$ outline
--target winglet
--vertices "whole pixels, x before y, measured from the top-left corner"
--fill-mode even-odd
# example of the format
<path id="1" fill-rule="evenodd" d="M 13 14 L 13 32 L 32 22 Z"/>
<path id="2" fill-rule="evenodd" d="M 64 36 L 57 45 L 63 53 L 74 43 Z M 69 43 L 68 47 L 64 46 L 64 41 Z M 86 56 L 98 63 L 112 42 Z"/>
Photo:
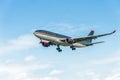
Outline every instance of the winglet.
<path id="1" fill-rule="evenodd" d="M 116 31 L 115 29 L 112 33 L 112 34 L 116 32 Z"/>

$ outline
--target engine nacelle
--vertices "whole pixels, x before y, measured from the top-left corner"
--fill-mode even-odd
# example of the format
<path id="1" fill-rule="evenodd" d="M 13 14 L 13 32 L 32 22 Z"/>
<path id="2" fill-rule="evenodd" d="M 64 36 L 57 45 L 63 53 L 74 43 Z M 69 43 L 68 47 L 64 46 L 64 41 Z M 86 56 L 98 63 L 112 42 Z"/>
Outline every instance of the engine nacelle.
<path id="1" fill-rule="evenodd" d="M 74 39 L 70 38 L 67 38 L 66 41 L 67 43 L 72 44 L 74 43 Z"/>
<path id="2" fill-rule="evenodd" d="M 50 46 L 50 42 L 39 42 L 45 47 L 49 47 Z"/>

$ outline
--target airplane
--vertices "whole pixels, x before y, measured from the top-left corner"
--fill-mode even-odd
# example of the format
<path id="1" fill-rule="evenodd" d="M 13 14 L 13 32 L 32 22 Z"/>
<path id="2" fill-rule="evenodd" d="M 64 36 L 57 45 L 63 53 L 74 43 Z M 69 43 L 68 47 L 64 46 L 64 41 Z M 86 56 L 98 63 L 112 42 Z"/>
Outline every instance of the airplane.
<path id="1" fill-rule="evenodd" d="M 97 38 L 105 36 L 110 35 L 116 32 L 116 30 L 113 31 L 109 33 L 97 35 L 94 35 L 94 30 L 91 30 L 88 35 L 88 36 L 76 38 L 74 38 L 60 34 L 52 32 L 45 30 L 36 30 L 33 34 L 40 39 L 40 45 L 41 43 L 44 47 L 48 47 L 53 45 L 57 46 L 56 50 L 59 52 L 62 52 L 62 48 L 61 50 L 60 46 L 69 46 L 72 50 L 76 50 L 76 48 L 81 48 L 91 46 L 95 44 L 103 43 L 105 41 L 96 42 L 92 42 L 92 40 Z"/>

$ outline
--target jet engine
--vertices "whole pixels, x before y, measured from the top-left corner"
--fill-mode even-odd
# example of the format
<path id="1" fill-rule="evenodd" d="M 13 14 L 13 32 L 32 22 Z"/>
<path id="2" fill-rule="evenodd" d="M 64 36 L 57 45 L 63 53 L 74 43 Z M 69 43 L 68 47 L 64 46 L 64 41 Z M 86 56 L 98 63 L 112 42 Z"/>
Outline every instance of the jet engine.
<path id="1" fill-rule="evenodd" d="M 45 47 L 49 47 L 50 46 L 50 42 L 39 42 Z"/>
<path id="2" fill-rule="evenodd" d="M 67 38 L 66 41 L 67 43 L 72 44 L 74 43 L 74 39 L 72 38 Z"/>

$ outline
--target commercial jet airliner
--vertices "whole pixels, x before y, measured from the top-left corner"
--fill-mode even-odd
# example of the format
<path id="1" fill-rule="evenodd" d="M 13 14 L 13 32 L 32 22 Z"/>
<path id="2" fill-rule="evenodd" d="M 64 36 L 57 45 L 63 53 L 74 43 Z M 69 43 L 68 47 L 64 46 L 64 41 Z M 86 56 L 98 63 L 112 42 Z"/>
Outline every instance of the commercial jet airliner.
<path id="1" fill-rule="evenodd" d="M 40 44 L 41 44 L 45 47 L 50 47 L 48 46 L 56 45 L 57 46 L 56 51 L 57 49 L 59 53 L 60 52 L 63 50 L 59 47 L 62 46 L 69 46 L 72 50 L 76 50 L 76 48 L 80 48 L 94 45 L 95 44 L 102 43 L 105 41 L 96 42 L 92 42 L 92 40 L 97 38 L 100 37 L 108 35 L 110 35 L 116 32 L 116 30 L 115 30 L 112 32 L 104 34 L 96 35 L 94 35 L 94 30 L 91 30 L 89 34 L 88 35 L 88 36 L 78 38 L 74 38 L 67 36 L 52 32 L 44 30 L 36 30 L 33 34 L 40 39 Z M 43 41 L 44 40 L 46 41 Z"/>

